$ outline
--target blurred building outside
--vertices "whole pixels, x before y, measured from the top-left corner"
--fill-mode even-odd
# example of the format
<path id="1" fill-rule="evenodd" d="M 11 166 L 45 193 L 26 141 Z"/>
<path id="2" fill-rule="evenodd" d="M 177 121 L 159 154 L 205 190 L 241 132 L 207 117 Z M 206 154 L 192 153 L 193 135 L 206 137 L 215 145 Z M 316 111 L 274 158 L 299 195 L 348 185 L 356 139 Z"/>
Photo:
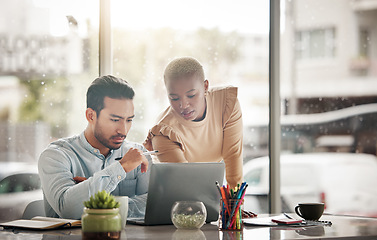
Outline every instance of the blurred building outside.
<path id="1" fill-rule="evenodd" d="M 331 1 L 321 0 L 308 0 L 300 1 L 286 1 L 285 17 L 285 32 L 282 36 L 282 57 L 281 61 L 282 79 L 282 96 L 287 102 L 284 109 L 285 114 L 296 114 L 317 113 L 334 110 L 357 105 L 377 102 L 377 0 L 335 0 Z M 336 8 L 336 15 L 333 14 Z"/>
<path id="2" fill-rule="evenodd" d="M 0 2 L 0 14 L 5 21 L 0 21 L 0 144 L 1 161 L 29 161 L 36 162 L 41 152 L 51 140 L 51 125 L 42 121 L 29 121 L 20 118 L 20 106 L 28 101 L 32 94 L 24 87 L 33 81 L 39 81 L 43 87 L 44 83 L 43 78 L 46 82 L 57 78 L 64 78 L 73 83 L 79 75 L 89 67 L 86 58 L 87 37 L 80 36 L 77 32 L 77 23 L 71 15 L 64 18 L 66 31 L 64 35 L 59 36 L 53 29 L 52 21 L 55 16 L 45 7 L 35 5 L 36 1 L 28 0 L 16 0 Z M 74 95 L 77 88 L 72 88 L 70 92 L 65 92 L 66 97 L 70 94 Z M 64 114 L 52 117 L 63 119 L 68 117 Z M 58 102 L 59 96 L 50 96 Z M 45 85 L 44 91 L 47 92 L 49 86 Z M 40 105 L 41 98 L 35 101 Z M 51 108 L 56 108 L 51 101 Z"/>
<path id="3" fill-rule="evenodd" d="M 284 32 L 281 38 L 281 60 L 282 136 L 282 152 L 308 152 L 315 151 L 362 152 L 377 155 L 377 58 L 377 0 L 291 0 L 285 2 L 285 9 Z M 250 157 L 268 154 L 267 120 L 256 125 L 245 126 L 245 134 L 252 138 L 248 142 L 254 142 L 251 147 L 246 144 L 245 148 Z"/>

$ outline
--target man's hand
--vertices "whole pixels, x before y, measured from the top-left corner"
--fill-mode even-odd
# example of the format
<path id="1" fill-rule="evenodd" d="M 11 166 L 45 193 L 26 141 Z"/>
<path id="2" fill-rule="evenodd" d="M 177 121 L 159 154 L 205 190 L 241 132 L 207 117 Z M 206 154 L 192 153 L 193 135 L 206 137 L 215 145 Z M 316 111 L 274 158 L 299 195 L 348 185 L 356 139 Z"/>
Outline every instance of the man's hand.
<path id="1" fill-rule="evenodd" d="M 119 162 L 120 162 L 126 173 L 127 173 L 133 170 L 139 166 L 141 163 L 141 172 L 144 173 L 147 171 L 148 167 L 148 161 L 141 150 L 133 148 L 130 148 L 128 151 Z"/>

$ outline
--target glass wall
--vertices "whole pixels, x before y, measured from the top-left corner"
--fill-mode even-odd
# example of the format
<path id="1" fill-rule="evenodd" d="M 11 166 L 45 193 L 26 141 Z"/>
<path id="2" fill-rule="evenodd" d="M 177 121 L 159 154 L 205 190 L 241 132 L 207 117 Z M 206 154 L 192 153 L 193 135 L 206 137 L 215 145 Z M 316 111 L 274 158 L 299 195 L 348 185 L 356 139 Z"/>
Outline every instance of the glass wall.
<path id="1" fill-rule="evenodd" d="M 268 122 L 268 3 L 264 1 L 239 1 L 238 5 L 233 5 L 226 1 L 196 1 L 187 3 L 172 1 L 122 1 L 112 0 L 111 4 L 113 60 L 114 75 L 127 79 L 136 90 L 135 106 L 136 110 L 136 117 L 128 140 L 142 142 L 157 116 L 168 104 L 162 80 L 162 73 L 166 64 L 175 57 L 187 55 L 196 57 L 204 66 L 211 86 L 224 85 L 233 85 L 239 87 L 239 97 L 243 111 L 245 126 Z M 2 129 L 1 148 L 1 162 L 7 163 L 6 171 L 2 172 L 1 179 L 20 171 L 36 173 L 36 165 L 39 155 L 48 143 L 58 138 L 65 137 L 80 133 L 86 127 L 85 112 L 85 92 L 91 81 L 98 76 L 98 41 L 99 1 L 69 1 L 17 0 L 0 8 L 1 13 L 8 19 L 12 19 L 9 24 L 2 21 L 0 31 L 0 64 L 1 104 L 0 112 Z M 26 204 L 35 198 L 42 198 L 41 190 L 17 193 L 22 202 L 12 203 L 16 193 L 8 194 L 10 183 L 5 180 L 0 186 L 0 204 L 11 213 L 4 215 L 2 220 L 19 218 Z M 266 152 L 264 147 L 260 149 L 255 143 L 257 139 L 254 135 L 245 134 L 245 161 Z M 10 164 L 16 171 L 8 171 Z M 250 132 L 254 129 L 245 127 L 246 131 Z M 31 167 L 22 162 L 31 163 Z"/>
<path id="2" fill-rule="evenodd" d="M 164 69 L 168 62 L 176 57 L 185 56 L 192 56 L 198 59 L 204 66 L 210 86 L 231 85 L 239 87 L 239 98 L 242 106 L 245 126 L 262 122 L 268 122 L 268 25 L 269 21 L 267 1 L 239 1 L 235 4 L 225 1 L 192 1 L 188 2 L 168 0 L 156 1 L 131 1 L 113 0 L 112 6 L 113 43 L 114 49 L 114 74 L 128 80 L 136 88 L 136 118 L 128 138 L 142 143 L 146 136 L 148 128 L 152 126 L 159 113 L 168 106 L 168 100 L 162 78 Z M 244 156 L 254 155 L 256 148 L 253 137 L 245 134 L 248 138 L 248 144 Z"/>
<path id="3" fill-rule="evenodd" d="M 281 192 L 283 211 L 291 212 L 299 201 L 324 201 L 328 212 L 372 216 L 377 216 L 377 209 L 375 196 L 377 131 L 375 124 L 377 120 L 377 5 L 363 0 L 287 0 L 281 2 L 281 113 L 282 134 L 281 139 Z M 194 1 L 186 2 L 169 0 L 157 1 L 148 0 L 134 1 L 111 0 L 111 16 L 113 43 L 113 74 L 128 80 L 136 90 L 135 105 L 136 116 L 128 140 L 142 142 L 160 112 L 168 106 L 162 75 L 165 65 L 176 56 L 195 56 L 204 66 L 210 86 L 231 85 L 238 87 L 239 100 L 243 111 L 244 133 L 244 176 L 249 185 L 244 209 L 260 213 L 268 212 L 268 106 L 269 8 L 268 1 Z M 80 133 L 86 127 L 85 110 L 85 93 L 90 82 L 98 76 L 98 28 L 99 2 L 90 0 L 69 1 L 33 0 L 14 0 L 0 4 L 0 14 L 7 20 L 0 23 L 0 180 L 17 172 L 37 174 L 36 165 L 40 153 L 52 140 Z M 43 197 L 40 190 L 21 192 L 17 186 L 11 195 L 8 181 L 0 182 L 0 221 L 19 218 L 27 202 Z"/>
<path id="4" fill-rule="evenodd" d="M 98 74 L 98 28 L 99 2 L 90 0 L 73 1 L 37 0 L 0 1 L 0 14 L 3 20 L 0 24 L 0 194 L 0 221 L 9 219 L 20 218 L 27 203 L 35 199 L 42 199 L 42 193 L 35 181 L 34 174 L 37 174 L 36 164 L 40 153 L 52 140 L 80 133 L 86 127 L 85 110 L 85 95 L 88 85 Z M 9 176 L 18 173 L 30 173 L 30 186 L 24 184 L 15 186 L 12 179 L 17 179 Z"/>
<path id="5" fill-rule="evenodd" d="M 282 125 L 281 188 L 282 197 L 286 204 L 285 207 L 291 210 L 298 201 L 323 201 L 326 205 L 326 211 L 331 213 L 370 216 L 377 217 L 377 194 L 375 186 L 377 182 L 377 160 L 376 156 L 377 138 L 376 122 L 377 116 L 377 1 L 369 1 L 374 4 L 364 4 L 368 1 L 360 0 L 353 1 L 349 0 L 291 0 L 285 2 L 285 7 L 282 12 L 283 25 L 281 41 L 281 93 L 283 106 L 281 120 Z"/>
<path id="6" fill-rule="evenodd" d="M 135 105 L 136 116 L 128 138 L 138 142 L 144 142 L 148 129 L 152 127 L 158 116 L 169 104 L 163 80 L 163 71 L 168 62 L 177 57 L 184 56 L 192 56 L 198 59 L 204 66 L 206 77 L 209 81 L 210 87 L 232 85 L 238 87 L 238 96 L 242 109 L 244 128 L 244 159 L 245 163 L 256 157 L 268 155 L 268 134 L 266 127 L 269 119 L 268 98 L 268 65 L 269 1 L 254 1 L 242 0 L 235 3 L 227 1 L 193 1 L 187 2 L 170 0 L 154 1 L 148 0 L 132 1 L 112 0 L 112 14 L 114 57 L 114 74 L 126 78 L 136 89 Z M 260 204 L 255 195 L 250 194 L 247 208 L 260 213 Z M 267 196 L 265 192 L 262 205 L 267 202 Z"/>

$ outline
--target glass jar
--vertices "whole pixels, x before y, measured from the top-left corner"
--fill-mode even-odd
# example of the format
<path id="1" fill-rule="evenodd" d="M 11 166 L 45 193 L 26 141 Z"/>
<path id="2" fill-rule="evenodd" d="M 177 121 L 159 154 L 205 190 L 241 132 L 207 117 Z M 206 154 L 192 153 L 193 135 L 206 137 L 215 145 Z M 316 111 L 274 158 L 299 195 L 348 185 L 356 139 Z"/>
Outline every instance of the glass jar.
<path id="1" fill-rule="evenodd" d="M 207 216 L 207 212 L 205 206 L 202 202 L 198 201 L 178 201 L 173 204 L 171 212 L 171 219 L 175 227 L 179 229 L 200 229 L 204 224 L 206 220 Z"/>
<path id="2" fill-rule="evenodd" d="M 82 234 L 83 240 L 89 239 L 93 240 L 102 239 L 120 239 L 121 231 L 122 230 L 121 219 L 119 212 L 119 208 L 107 209 L 94 209 L 84 208 L 84 212 L 81 219 L 82 223 Z"/>
<path id="3" fill-rule="evenodd" d="M 228 199 L 225 201 L 222 200 L 224 199 L 220 199 L 220 215 L 218 223 L 219 227 L 220 230 L 243 231 L 242 213 L 243 209 L 244 199 Z"/>

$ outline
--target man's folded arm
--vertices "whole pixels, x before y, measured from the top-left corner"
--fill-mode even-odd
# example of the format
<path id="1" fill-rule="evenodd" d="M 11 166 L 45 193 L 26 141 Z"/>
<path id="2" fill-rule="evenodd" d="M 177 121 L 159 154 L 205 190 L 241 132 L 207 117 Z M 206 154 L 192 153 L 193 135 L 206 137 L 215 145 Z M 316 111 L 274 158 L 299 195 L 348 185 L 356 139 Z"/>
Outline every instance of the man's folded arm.
<path id="1" fill-rule="evenodd" d="M 108 192 L 112 192 L 117 187 L 118 183 L 127 176 L 119 162 L 114 163 L 104 169 L 97 172 L 86 180 L 76 184 L 72 172 L 72 168 L 77 167 L 72 165 L 69 159 L 62 152 L 55 150 L 47 150 L 41 154 L 39 161 L 39 172 L 44 193 L 47 200 L 56 213 L 62 218 L 66 218 L 77 219 L 81 218 L 83 207 L 83 202 L 88 200 L 90 196 L 99 191 L 105 190 Z"/>

